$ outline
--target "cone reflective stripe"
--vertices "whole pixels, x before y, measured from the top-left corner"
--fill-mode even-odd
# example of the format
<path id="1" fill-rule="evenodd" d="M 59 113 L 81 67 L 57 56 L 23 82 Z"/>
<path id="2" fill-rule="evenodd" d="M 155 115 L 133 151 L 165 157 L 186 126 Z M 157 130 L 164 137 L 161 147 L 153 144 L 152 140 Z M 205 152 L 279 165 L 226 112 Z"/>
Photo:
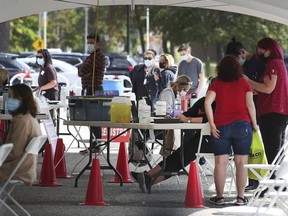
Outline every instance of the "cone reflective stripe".
<path id="1" fill-rule="evenodd" d="M 102 181 L 101 177 L 100 164 L 99 159 L 93 159 L 92 164 L 89 180 L 86 195 L 85 202 L 80 204 L 83 205 L 102 206 L 110 205 L 104 202 L 102 188 Z"/>
<path id="2" fill-rule="evenodd" d="M 204 208 L 202 197 L 202 193 L 201 189 L 200 180 L 199 176 L 196 162 L 191 162 L 190 165 L 190 167 L 188 179 L 186 191 L 185 203 L 185 207 L 188 208 Z"/>
<path id="3" fill-rule="evenodd" d="M 52 148 L 51 144 L 46 144 L 45 149 L 45 151 L 42 166 L 41 170 L 40 179 L 38 183 L 33 184 L 33 186 L 63 186 L 63 184 L 60 184 L 56 182 L 56 175 L 54 166 L 54 162 L 53 157 Z"/>
<path id="4" fill-rule="evenodd" d="M 121 142 L 120 144 L 117 161 L 117 165 L 116 168 L 118 172 L 119 172 L 123 179 L 123 183 L 131 183 L 135 182 L 131 179 L 129 166 L 128 164 L 128 160 L 126 147 L 125 142 Z M 115 174 L 113 183 L 120 183 L 121 181 L 118 175 L 116 174 Z"/>
<path id="5" fill-rule="evenodd" d="M 56 178 L 71 178 L 71 176 L 67 175 L 66 164 L 65 156 L 64 151 L 64 147 L 63 140 L 62 138 L 58 138 L 55 152 L 54 161 L 55 168 Z"/>

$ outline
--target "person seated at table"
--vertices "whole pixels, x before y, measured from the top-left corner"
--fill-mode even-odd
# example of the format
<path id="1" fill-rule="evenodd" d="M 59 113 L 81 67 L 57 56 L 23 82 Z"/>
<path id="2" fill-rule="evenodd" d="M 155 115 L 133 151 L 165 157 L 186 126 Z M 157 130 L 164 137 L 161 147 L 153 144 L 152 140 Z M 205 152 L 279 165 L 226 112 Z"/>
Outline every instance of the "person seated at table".
<path id="1" fill-rule="evenodd" d="M 200 136 L 200 130 L 185 130 L 183 138 L 184 152 L 184 166 L 186 166 L 196 159 L 196 153 L 197 153 Z M 194 105 L 185 112 L 177 116 L 181 122 L 190 123 L 206 123 L 207 121 L 204 106 L 205 97 L 198 100 Z M 149 185 L 151 184 L 152 178 L 156 176 L 160 172 L 163 165 L 163 160 L 158 165 L 153 168 L 147 172 L 147 171 L 140 173 L 131 173 L 134 178 L 137 176 L 137 182 L 138 180 L 140 190 L 144 193 L 146 193 Z M 181 151 L 180 147 L 166 158 L 166 164 L 165 168 L 162 172 L 167 172 L 176 173 L 182 169 L 181 160 Z M 202 151 L 209 152 L 213 152 L 209 145 L 210 140 L 210 136 L 204 136 L 202 143 L 203 148 Z M 152 183 L 155 184 L 170 178 L 173 174 L 166 174 L 157 177 L 157 179 Z M 187 85 L 182 86 L 182 90 L 178 85 L 180 91 L 185 90 L 189 87 L 188 82 Z"/>
<path id="2" fill-rule="evenodd" d="M 5 181 L 9 176 L 21 158 L 24 152 L 26 147 L 29 143 L 33 137 L 36 137 L 42 134 L 39 123 L 36 119 L 37 109 L 36 101 L 35 101 L 30 87 L 25 84 L 18 84 L 11 87 L 9 91 L 9 97 L 7 100 L 7 105 L 9 113 L 12 115 L 12 119 L 5 137 L 4 143 L 14 143 L 12 150 L 0 168 L 0 182 Z M 28 155 L 23 163 L 13 178 L 25 182 L 25 184 L 30 185 L 34 182 L 36 178 L 36 174 L 37 156 L 33 155 Z"/>

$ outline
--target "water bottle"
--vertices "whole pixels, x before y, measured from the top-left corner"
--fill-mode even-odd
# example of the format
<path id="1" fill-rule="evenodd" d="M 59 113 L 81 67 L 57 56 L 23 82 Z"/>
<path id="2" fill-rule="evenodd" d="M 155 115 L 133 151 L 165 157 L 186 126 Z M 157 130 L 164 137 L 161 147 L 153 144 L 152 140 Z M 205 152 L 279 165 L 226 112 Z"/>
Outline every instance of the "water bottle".
<path id="1" fill-rule="evenodd" d="M 173 116 L 175 117 L 180 114 L 182 113 L 181 106 L 181 98 L 178 92 L 176 99 L 175 97 L 175 104 Z"/>

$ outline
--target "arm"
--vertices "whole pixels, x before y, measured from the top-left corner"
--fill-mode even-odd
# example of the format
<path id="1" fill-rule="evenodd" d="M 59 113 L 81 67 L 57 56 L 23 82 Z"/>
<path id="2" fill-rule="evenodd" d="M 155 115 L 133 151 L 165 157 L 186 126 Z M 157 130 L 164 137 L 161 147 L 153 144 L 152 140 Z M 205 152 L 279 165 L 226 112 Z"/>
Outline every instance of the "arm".
<path id="1" fill-rule="evenodd" d="M 266 75 L 263 80 L 264 80 L 264 83 L 259 83 L 249 79 L 250 78 L 245 77 L 249 82 L 253 89 L 257 90 L 256 91 L 268 94 L 270 94 L 275 88 L 277 80 L 277 76 L 272 74 L 270 79 L 269 75 Z"/>
<path id="2" fill-rule="evenodd" d="M 199 76 L 199 83 L 195 93 L 197 94 L 197 98 L 198 97 L 205 82 L 205 76 L 204 71 L 200 73 Z"/>
<path id="3" fill-rule="evenodd" d="M 212 104 L 216 97 L 216 93 L 212 91 L 209 90 L 206 95 L 205 104 L 205 110 L 208 120 L 208 121 L 210 125 L 212 135 L 216 138 L 219 138 L 220 136 L 219 130 L 217 130 L 216 125 L 214 123 L 214 119 L 213 115 Z"/>
<path id="4" fill-rule="evenodd" d="M 256 113 L 255 106 L 253 100 L 253 93 L 251 92 L 246 92 L 246 104 L 249 114 L 252 124 L 254 130 L 258 130 L 258 127 L 256 119 Z"/>
<path id="5" fill-rule="evenodd" d="M 57 81 L 55 80 L 51 80 L 51 81 L 40 88 L 42 91 L 50 89 L 55 87 L 57 83 Z"/>

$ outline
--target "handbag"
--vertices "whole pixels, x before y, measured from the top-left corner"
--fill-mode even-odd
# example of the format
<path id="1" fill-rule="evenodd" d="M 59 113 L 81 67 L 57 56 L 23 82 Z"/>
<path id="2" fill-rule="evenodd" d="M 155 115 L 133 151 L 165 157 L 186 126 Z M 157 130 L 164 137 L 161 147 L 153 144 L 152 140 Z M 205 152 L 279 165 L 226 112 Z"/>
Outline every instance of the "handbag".
<path id="1" fill-rule="evenodd" d="M 253 131 L 252 136 L 252 142 L 250 148 L 250 152 L 248 158 L 248 164 L 268 164 L 266 156 L 265 151 L 262 140 L 258 131 Z M 255 170 L 260 176 L 264 177 L 268 171 L 265 169 L 255 169 Z M 259 180 L 251 170 L 248 170 L 248 175 L 249 179 Z"/>

